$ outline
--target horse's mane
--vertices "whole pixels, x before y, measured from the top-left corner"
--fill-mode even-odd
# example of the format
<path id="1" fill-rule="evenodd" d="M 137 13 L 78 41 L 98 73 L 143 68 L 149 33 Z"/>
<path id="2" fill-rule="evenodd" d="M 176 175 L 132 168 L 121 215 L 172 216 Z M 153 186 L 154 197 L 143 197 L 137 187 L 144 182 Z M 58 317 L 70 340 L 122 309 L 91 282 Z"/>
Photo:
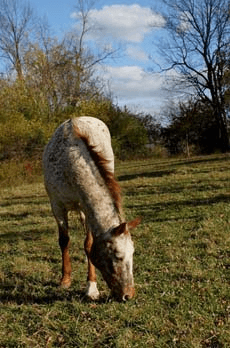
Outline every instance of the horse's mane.
<path id="1" fill-rule="evenodd" d="M 100 152 L 96 151 L 95 147 L 89 144 L 89 139 L 86 135 L 82 134 L 76 124 L 73 124 L 73 126 L 74 134 L 82 140 L 86 146 L 94 162 L 98 169 L 100 174 L 104 180 L 107 187 L 113 200 L 115 206 L 120 216 L 121 214 L 122 216 L 121 199 L 121 190 L 119 185 L 114 176 L 113 172 L 109 171 L 107 167 L 108 160 L 104 158 L 103 154 Z"/>

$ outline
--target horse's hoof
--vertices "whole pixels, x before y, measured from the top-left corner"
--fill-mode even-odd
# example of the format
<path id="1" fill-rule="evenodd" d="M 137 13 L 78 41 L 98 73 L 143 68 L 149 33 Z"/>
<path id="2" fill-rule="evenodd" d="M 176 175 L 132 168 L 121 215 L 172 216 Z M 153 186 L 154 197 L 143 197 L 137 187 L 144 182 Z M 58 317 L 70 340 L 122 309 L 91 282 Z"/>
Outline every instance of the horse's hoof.
<path id="1" fill-rule="evenodd" d="M 71 281 L 69 280 L 64 280 L 66 281 L 62 280 L 60 284 L 60 288 L 67 289 L 70 287 L 71 283 Z"/>
<path id="2" fill-rule="evenodd" d="M 93 300 L 97 300 L 99 297 L 99 292 L 97 288 L 97 283 L 95 282 L 88 281 L 87 287 L 86 290 L 86 295 L 89 299 Z"/>

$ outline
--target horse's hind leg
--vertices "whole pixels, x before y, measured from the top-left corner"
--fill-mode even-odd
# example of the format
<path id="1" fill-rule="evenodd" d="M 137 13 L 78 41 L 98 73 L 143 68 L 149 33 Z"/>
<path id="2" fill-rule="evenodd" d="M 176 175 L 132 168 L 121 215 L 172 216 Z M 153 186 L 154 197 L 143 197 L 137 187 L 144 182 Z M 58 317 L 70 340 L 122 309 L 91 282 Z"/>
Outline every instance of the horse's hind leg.
<path id="1" fill-rule="evenodd" d="M 59 245 L 61 249 L 62 255 L 62 276 L 60 284 L 62 288 L 68 288 L 71 284 L 71 263 L 69 253 L 69 249 L 70 241 L 68 233 L 68 218 L 66 209 L 63 206 L 59 205 L 52 205 L 52 209 L 58 225 L 59 233 Z"/>
<path id="2" fill-rule="evenodd" d="M 90 259 L 90 252 L 92 247 L 93 241 L 93 237 L 91 233 L 86 226 L 84 213 L 80 212 L 81 221 L 84 227 L 86 234 L 86 236 L 84 244 L 85 251 L 87 256 L 88 264 L 88 272 L 87 281 L 86 294 L 90 299 L 94 300 L 99 298 L 99 292 L 97 288 L 96 276 L 96 272 L 95 267 L 92 263 Z"/>

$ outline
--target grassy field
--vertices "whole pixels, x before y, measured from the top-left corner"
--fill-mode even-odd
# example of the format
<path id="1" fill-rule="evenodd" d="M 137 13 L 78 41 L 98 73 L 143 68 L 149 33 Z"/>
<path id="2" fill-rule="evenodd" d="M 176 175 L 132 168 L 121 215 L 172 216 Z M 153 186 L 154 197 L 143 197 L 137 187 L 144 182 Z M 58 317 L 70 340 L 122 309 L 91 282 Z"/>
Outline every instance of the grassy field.
<path id="1" fill-rule="evenodd" d="M 102 298 L 95 302 L 88 302 L 84 295 L 87 268 L 83 248 L 84 235 L 76 214 L 70 214 L 71 241 L 71 254 L 73 270 L 73 281 L 70 290 L 62 290 L 58 288 L 61 271 L 61 259 L 57 239 L 57 230 L 42 183 L 34 183 L 2 188 L 0 200 L 1 207 L 0 252 L 0 347 L 66 347 L 118 347 L 155 347 L 159 348 L 172 347 L 217 348 L 230 347 L 230 155 L 217 155 L 187 159 L 168 159 L 117 163 L 117 175 L 122 188 L 125 211 L 128 219 L 138 216 L 143 216 L 142 224 L 132 233 L 135 245 L 134 264 L 134 274 L 136 286 L 136 297 L 127 303 L 118 303 L 110 299 L 108 289 L 99 274 L 98 280 Z"/>

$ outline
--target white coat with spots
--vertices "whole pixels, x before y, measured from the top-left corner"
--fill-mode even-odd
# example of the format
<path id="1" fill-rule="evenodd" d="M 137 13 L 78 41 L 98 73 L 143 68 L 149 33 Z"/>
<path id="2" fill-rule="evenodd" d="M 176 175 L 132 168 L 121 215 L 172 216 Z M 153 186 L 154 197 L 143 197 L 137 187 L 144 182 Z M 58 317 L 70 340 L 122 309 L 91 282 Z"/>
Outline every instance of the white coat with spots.
<path id="1" fill-rule="evenodd" d="M 91 299 L 96 299 L 99 295 L 96 283 L 95 266 L 100 270 L 113 295 L 119 299 L 128 299 L 133 297 L 134 293 L 133 268 L 133 244 L 129 231 L 139 223 L 139 219 L 127 223 L 123 221 L 121 208 L 120 189 L 118 184 L 114 178 L 114 158 L 109 130 L 105 124 L 98 119 L 85 116 L 66 121 L 58 127 L 45 149 L 43 157 L 44 179 L 46 189 L 50 199 L 51 207 L 59 229 L 59 243 L 62 253 L 62 273 L 61 286 L 70 287 L 71 266 L 69 254 L 68 211 L 75 210 L 80 212 L 81 220 L 86 230 L 85 249 L 88 260 L 88 282 L 86 293 Z"/>

